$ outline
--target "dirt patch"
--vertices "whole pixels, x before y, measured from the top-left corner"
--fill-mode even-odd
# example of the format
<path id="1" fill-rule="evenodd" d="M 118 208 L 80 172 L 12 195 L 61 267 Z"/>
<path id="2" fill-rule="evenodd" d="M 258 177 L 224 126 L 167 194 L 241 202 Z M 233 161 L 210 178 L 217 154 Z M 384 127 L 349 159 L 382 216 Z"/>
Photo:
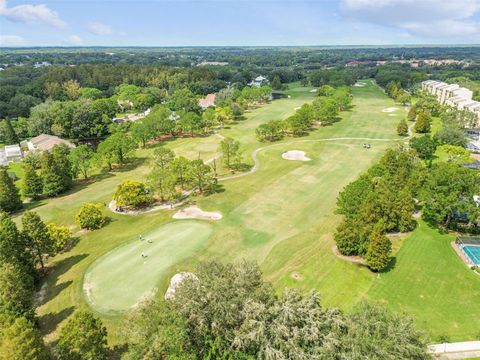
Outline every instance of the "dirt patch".
<path id="1" fill-rule="evenodd" d="M 172 216 L 175 219 L 191 219 L 214 220 L 219 220 L 222 218 L 222 214 L 218 212 L 208 212 L 201 210 L 198 206 L 193 205 L 180 210 Z"/>
<path id="2" fill-rule="evenodd" d="M 366 266 L 368 266 L 367 265 L 366 261 L 362 258 L 358 256 L 346 256 L 340 253 L 336 245 L 335 244 L 332 248 L 332 250 L 337 257 L 343 260 L 351 262 L 359 265 Z"/>
<path id="3" fill-rule="evenodd" d="M 386 108 L 382 110 L 382 112 L 387 113 L 389 113 L 397 111 L 399 109 L 396 107 L 388 107 L 390 108 Z"/>
<path id="4" fill-rule="evenodd" d="M 306 153 L 304 151 L 296 150 L 291 150 L 282 154 L 282 158 L 286 160 L 299 161 L 310 161 L 311 159 L 307 157 L 306 158 Z"/>
<path id="5" fill-rule="evenodd" d="M 298 272 L 295 271 L 290 274 L 290 276 L 291 278 L 298 281 L 302 281 L 304 278 L 302 274 Z"/>

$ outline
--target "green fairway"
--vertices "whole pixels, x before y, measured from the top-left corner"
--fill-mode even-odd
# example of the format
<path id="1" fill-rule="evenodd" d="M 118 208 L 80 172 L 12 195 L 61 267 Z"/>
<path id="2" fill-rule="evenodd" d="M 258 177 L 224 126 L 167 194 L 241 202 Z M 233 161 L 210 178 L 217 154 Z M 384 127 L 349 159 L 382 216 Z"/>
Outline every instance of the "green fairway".
<path id="1" fill-rule="evenodd" d="M 336 198 L 341 189 L 376 162 L 386 148 L 405 142 L 395 133 L 398 122 L 405 114 L 405 110 L 390 99 L 371 80 L 363 80 L 368 84 L 363 87 L 351 87 L 354 98 L 352 109 L 341 114 L 341 122 L 314 130 L 305 138 L 289 138 L 274 144 L 257 142 L 254 129 L 263 122 L 289 117 L 303 103 L 312 101 L 316 95 L 308 88 L 293 83 L 286 93 L 291 96 L 267 104 L 245 114 L 245 119 L 219 131 L 219 135 L 233 137 L 241 142 L 244 161 L 254 164 L 250 154 L 257 148 L 258 170 L 245 176 L 221 182 L 224 191 L 206 197 L 198 196 L 191 199 L 203 210 L 221 212 L 224 218 L 214 223 L 202 223 L 194 221 L 171 221 L 172 211 L 166 210 L 134 216 L 107 213 L 112 220 L 105 228 L 83 234 L 73 250 L 53 258 L 54 270 L 47 278 L 44 297 L 37 310 L 42 328 L 48 339 L 55 339 L 58 326 L 75 308 L 91 308 L 84 295 L 83 276 L 90 286 L 95 310 L 100 314 L 109 331 L 109 342 L 118 343 L 122 316 L 117 311 L 128 309 L 155 287 L 162 293 L 167 288 L 170 276 L 177 272 L 192 270 L 196 263 L 207 260 L 236 261 L 243 259 L 259 261 L 267 279 L 280 291 L 285 287 L 295 287 L 307 291 L 315 289 L 320 292 L 323 304 L 337 306 L 346 311 L 365 297 L 386 301 L 395 309 L 404 309 L 418 317 L 422 328 L 430 327 L 432 337 L 445 333 L 456 337 L 454 325 L 443 328 L 443 318 L 455 321 L 466 337 L 475 337 L 472 321 L 455 309 L 453 301 L 437 307 L 433 298 L 428 300 L 429 312 L 417 300 L 416 295 L 403 300 L 401 289 L 413 290 L 413 276 L 428 284 L 436 281 L 434 276 L 439 276 L 438 285 L 453 288 L 451 293 L 461 296 L 465 308 L 475 301 L 473 296 L 480 285 L 480 278 L 473 279 L 464 266 L 447 247 L 435 250 L 442 243 L 432 234 L 431 255 L 439 250 L 444 270 L 422 272 L 422 263 L 434 267 L 434 261 L 429 252 L 400 250 L 397 261 L 398 267 L 378 278 L 367 269 L 337 258 L 331 249 L 334 245 L 333 234 L 341 217 L 335 214 Z M 116 186 L 124 179 L 145 180 L 153 150 L 160 145 L 154 145 L 137 151 L 138 161 L 129 168 L 106 175 L 100 180 L 90 184 L 80 184 L 69 194 L 53 199 L 35 209 L 47 221 L 53 220 L 75 228 L 74 216 L 83 203 L 89 201 L 108 203 Z M 217 155 L 220 136 L 212 135 L 207 137 L 177 139 L 166 143 L 177 155 L 206 160 Z M 311 160 L 307 162 L 283 160 L 280 154 L 289 150 L 303 150 Z M 135 240 L 140 233 L 160 239 L 151 244 L 142 244 Z M 146 265 L 141 260 L 142 246 L 151 246 Z M 455 276 L 463 275 L 467 281 L 453 281 L 449 274 L 451 270 Z M 471 310 L 479 319 L 480 310 L 474 305 Z M 406 271 L 412 274 L 412 278 L 399 276 Z M 362 145 L 367 142 L 373 147 L 367 151 Z M 393 107 L 398 108 L 390 113 L 381 111 Z M 407 250 L 412 242 L 409 238 L 405 244 Z"/>
<path id="2" fill-rule="evenodd" d="M 83 287 L 88 303 L 98 312 L 109 313 L 128 310 L 136 305 L 141 300 L 155 294 L 157 290 L 156 286 L 164 278 L 169 267 L 192 255 L 203 246 L 211 233 L 211 228 L 209 224 L 190 221 L 182 221 L 168 224 L 158 229 L 143 235 L 144 241 L 136 237 L 128 243 L 113 250 L 93 263 L 88 269 L 85 275 Z"/>
<path id="3" fill-rule="evenodd" d="M 392 309 L 405 312 L 415 317 L 419 326 L 428 332 L 431 338 L 438 341 L 440 336 L 444 336 L 453 341 L 464 341 L 478 338 L 480 326 L 480 277 L 467 268 L 451 247 L 451 243 L 456 237 L 452 234 L 444 235 L 420 222 L 419 226 L 410 237 L 406 239 L 397 256 L 394 270 L 381 275 L 381 278 L 375 280 L 374 284 L 368 294 L 369 298 L 386 302 Z"/>

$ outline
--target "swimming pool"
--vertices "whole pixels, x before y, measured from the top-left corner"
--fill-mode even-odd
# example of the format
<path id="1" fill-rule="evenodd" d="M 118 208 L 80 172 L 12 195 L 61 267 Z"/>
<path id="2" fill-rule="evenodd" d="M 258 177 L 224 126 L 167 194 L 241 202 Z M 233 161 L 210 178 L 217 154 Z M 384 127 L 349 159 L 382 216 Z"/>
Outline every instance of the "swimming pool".
<path id="1" fill-rule="evenodd" d="M 469 257 L 473 264 L 480 266 L 480 246 L 472 245 L 464 245 L 462 248 L 465 254 Z"/>

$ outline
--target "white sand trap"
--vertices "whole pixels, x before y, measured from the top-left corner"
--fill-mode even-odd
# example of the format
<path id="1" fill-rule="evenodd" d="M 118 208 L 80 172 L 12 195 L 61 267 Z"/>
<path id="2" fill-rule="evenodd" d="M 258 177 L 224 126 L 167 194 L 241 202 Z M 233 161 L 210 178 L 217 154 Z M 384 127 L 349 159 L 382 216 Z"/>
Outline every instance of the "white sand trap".
<path id="1" fill-rule="evenodd" d="M 358 82 L 353 85 L 356 87 L 363 87 L 367 85 L 366 83 L 362 82 Z"/>
<path id="2" fill-rule="evenodd" d="M 297 107 L 295 108 L 294 109 L 294 110 L 298 110 L 302 107 Z"/>
<path id="3" fill-rule="evenodd" d="M 313 93 L 317 92 L 317 89 L 314 89 L 310 90 L 311 93 Z"/>
<path id="4" fill-rule="evenodd" d="M 282 154 L 282 158 L 286 160 L 301 161 L 310 161 L 311 159 L 305 156 L 305 152 L 303 151 L 295 150 L 291 150 Z"/>
<path id="5" fill-rule="evenodd" d="M 178 287 L 185 279 L 190 278 L 195 279 L 193 280 L 198 280 L 197 276 L 194 274 L 190 272 L 182 272 L 176 274 L 171 278 L 169 286 L 164 296 L 165 300 L 173 299 L 175 295 L 175 292 Z"/>
<path id="6" fill-rule="evenodd" d="M 389 107 L 391 108 L 386 108 L 382 110 L 382 112 L 387 113 L 389 113 L 397 111 L 399 109 L 396 107 Z"/>
<path id="7" fill-rule="evenodd" d="M 207 212 L 202 210 L 196 206 L 193 205 L 180 210 L 172 216 L 175 219 L 191 219 L 214 220 L 219 220 L 222 218 L 222 214 L 218 212 Z"/>

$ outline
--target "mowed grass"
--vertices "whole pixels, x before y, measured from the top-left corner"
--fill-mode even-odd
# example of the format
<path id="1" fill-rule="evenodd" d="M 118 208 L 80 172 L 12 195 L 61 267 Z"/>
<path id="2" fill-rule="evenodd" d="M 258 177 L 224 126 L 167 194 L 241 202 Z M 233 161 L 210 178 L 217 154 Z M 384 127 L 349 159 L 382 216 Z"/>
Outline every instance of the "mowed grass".
<path id="1" fill-rule="evenodd" d="M 446 337 L 451 341 L 462 341 L 478 339 L 480 335 L 480 277 L 467 268 L 452 248 L 451 243 L 456 237 L 452 234 L 442 234 L 420 221 L 417 229 L 406 240 L 396 256 L 395 266 L 393 270 L 383 274 L 376 280 L 368 293 L 368 298 L 386 303 L 389 307 L 396 311 L 401 311 L 414 316 L 419 326 L 428 332 L 432 340 L 440 340 L 441 336 Z"/>
<path id="2" fill-rule="evenodd" d="M 223 220 L 209 223 L 212 232 L 208 238 L 198 240 L 202 248 L 163 264 L 154 286 L 159 289 L 159 297 L 166 290 L 170 277 L 177 272 L 192 270 L 197 262 L 205 260 L 236 261 L 243 258 L 260 262 L 266 278 L 280 291 L 285 287 L 296 287 L 306 291 L 316 289 L 321 293 L 324 304 L 337 306 L 347 310 L 363 298 L 377 281 L 375 276 L 366 269 L 338 259 L 333 253 L 333 233 L 341 218 L 334 213 L 336 198 L 340 190 L 376 162 L 385 149 L 403 142 L 396 134 L 396 126 L 401 117 L 405 116 L 405 110 L 388 98 L 369 79 L 366 87 L 353 87 L 354 105 L 352 109 L 341 114 L 341 120 L 331 126 L 318 129 L 305 138 L 289 138 L 274 144 L 259 143 L 255 137 L 255 128 L 261 123 L 274 119 L 283 119 L 294 113 L 296 108 L 314 99 L 315 94 L 295 83 L 287 92 L 291 97 L 274 101 L 245 114 L 245 119 L 220 131 L 220 135 L 233 137 L 241 142 L 245 161 L 252 163 L 251 154 L 255 148 L 266 147 L 258 153 L 260 167 L 258 171 L 245 177 L 221 182 L 224 191 L 207 197 L 195 197 L 190 200 L 205 210 L 222 212 Z M 72 250 L 53 259 L 54 268 L 43 287 L 38 312 L 42 329 L 49 340 L 55 339 L 58 327 L 77 308 L 91 309 L 83 294 L 83 277 L 91 265 L 102 256 L 128 245 L 139 234 L 162 232 L 173 224 L 181 224 L 180 232 L 191 227 L 192 221 L 172 221 L 172 211 L 167 210 L 135 216 L 127 216 L 108 213 L 112 220 L 105 228 L 81 235 L 78 243 Z M 89 201 L 108 203 L 117 185 L 124 179 L 136 179 L 144 181 L 149 170 L 152 151 L 159 146 L 168 146 L 178 155 L 194 159 L 199 157 L 205 160 L 217 155 L 220 136 L 213 135 L 208 137 L 179 139 L 139 150 L 136 162 L 122 171 L 104 175 L 99 182 L 79 184 L 72 192 L 35 208 L 45 220 L 64 223 L 75 229 L 74 216 L 83 203 Z M 112 313 L 97 312 L 108 328 L 110 344 L 118 344 L 123 317 Z M 285 161 L 280 156 L 286 150 L 304 150 L 312 162 Z M 126 296 L 141 297 L 141 291 L 125 289 Z M 367 137 L 374 140 L 345 139 L 333 141 L 329 138 L 359 138 Z M 381 110 L 391 107 L 399 107 L 394 113 L 385 113 Z M 422 254 L 414 254 L 416 263 L 423 263 Z M 366 150 L 361 145 L 366 142 L 372 143 L 372 149 Z M 116 286 L 113 273 L 108 287 Z M 463 265 L 457 262 L 453 265 L 461 269 Z"/>
<path id="3" fill-rule="evenodd" d="M 137 235 L 128 243 L 114 249 L 94 262 L 88 269 L 85 275 L 83 289 L 88 303 L 97 311 L 107 314 L 126 311 L 137 305 L 140 301 L 156 293 L 158 283 L 166 271 L 173 265 L 191 256 L 203 246 L 211 233 L 211 226 L 207 223 L 189 221 L 185 222 L 173 222 L 147 233 L 143 234 L 143 241 Z"/>

